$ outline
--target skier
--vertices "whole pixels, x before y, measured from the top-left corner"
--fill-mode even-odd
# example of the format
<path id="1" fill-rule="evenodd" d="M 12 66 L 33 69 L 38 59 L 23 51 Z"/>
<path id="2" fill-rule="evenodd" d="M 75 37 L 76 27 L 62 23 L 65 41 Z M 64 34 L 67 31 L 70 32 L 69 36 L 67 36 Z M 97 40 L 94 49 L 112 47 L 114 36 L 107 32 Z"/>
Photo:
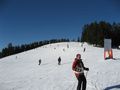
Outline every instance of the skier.
<path id="1" fill-rule="evenodd" d="M 83 47 L 83 43 L 82 42 L 81 47 Z"/>
<path id="2" fill-rule="evenodd" d="M 86 48 L 84 48 L 83 52 L 85 52 Z"/>
<path id="3" fill-rule="evenodd" d="M 17 55 L 16 58 L 17 60 Z"/>
<path id="4" fill-rule="evenodd" d="M 41 63 L 41 59 L 39 59 L 39 66 Z"/>
<path id="5" fill-rule="evenodd" d="M 84 70 L 89 71 L 89 68 L 84 67 L 84 65 L 82 61 L 81 56 L 80 54 L 77 54 L 72 66 L 72 70 L 73 70 L 78 81 L 78 83 L 77 90 L 81 90 L 86 90 L 86 81 L 87 83 L 86 78 L 84 74 Z M 82 85 L 82 89 L 81 89 L 81 85 Z"/>
<path id="6" fill-rule="evenodd" d="M 62 64 L 61 63 L 61 57 L 59 57 L 58 60 L 58 65 Z"/>
<path id="7" fill-rule="evenodd" d="M 65 51 L 65 49 L 63 48 L 64 53 Z"/>
<path id="8" fill-rule="evenodd" d="M 69 45 L 67 43 L 67 48 L 69 48 Z"/>

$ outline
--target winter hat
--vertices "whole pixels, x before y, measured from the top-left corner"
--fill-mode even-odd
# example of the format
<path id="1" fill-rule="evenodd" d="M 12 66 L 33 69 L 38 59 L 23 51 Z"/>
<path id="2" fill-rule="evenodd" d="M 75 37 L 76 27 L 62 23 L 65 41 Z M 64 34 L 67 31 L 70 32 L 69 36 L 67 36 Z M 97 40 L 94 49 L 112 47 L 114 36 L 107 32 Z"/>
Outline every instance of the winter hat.
<path id="1" fill-rule="evenodd" d="M 77 54 L 76 57 L 80 56 L 81 58 L 81 54 Z"/>

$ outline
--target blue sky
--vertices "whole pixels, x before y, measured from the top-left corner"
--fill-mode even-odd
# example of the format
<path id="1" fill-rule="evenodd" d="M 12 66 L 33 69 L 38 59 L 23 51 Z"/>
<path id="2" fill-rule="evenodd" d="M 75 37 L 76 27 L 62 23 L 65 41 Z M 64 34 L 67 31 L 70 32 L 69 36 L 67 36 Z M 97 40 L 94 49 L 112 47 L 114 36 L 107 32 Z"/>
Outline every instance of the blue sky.
<path id="1" fill-rule="evenodd" d="M 82 29 L 83 26 L 94 21 L 99 21 L 103 20 L 111 23 L 114 22 L 119 22 L 120 20 L 120 11 L 119 13 L 120 5 L 120 1 L 118 0 L 1 0 L 0 3 L 0 49 L 1 49 L 11 42 L 14 45 L 19 45 L 36 41 L 53 39 L 58 38 L 62 38 L 77 39 L 77 37 L 81 35 Z"/>

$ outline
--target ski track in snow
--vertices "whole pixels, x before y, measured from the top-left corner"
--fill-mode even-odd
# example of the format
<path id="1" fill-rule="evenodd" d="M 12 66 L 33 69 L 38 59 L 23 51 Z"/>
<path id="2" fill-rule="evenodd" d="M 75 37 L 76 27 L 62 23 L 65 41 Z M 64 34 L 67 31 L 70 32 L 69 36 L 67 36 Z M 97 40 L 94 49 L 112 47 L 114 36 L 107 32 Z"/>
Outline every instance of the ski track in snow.
<path id="1" fill-rule="evenodd" d="M 59 43 L 47 45 L 28 51 L 18 54 L 6 57 L 7 58 L 0 59 L 0 90 L 76 90 L 78 81 L 77 80 L 72 70 L 72 63 L 77 53 L 81 53 L 82 57 L 85 67 L 89 67 L 90 71 L 88 73 L 85 71 L 86 78 L 87 80 L 87 89 L 85 90 L 120 90 L 120 63 L 120 50 L 114 49 L 113 50 L 113 55 L 115 58 L 115 60 L 106 60 L 106 62 L 103 58 L 103 55 L 104 49 L 91 46 L 85 43 L 81 48 L 81 43 L 73 42 L 64 43 Z M 58 65 L 58 61 L 57 60 L 60 55 L 62 60 L 61 65 Z M 42 59 L 41 65 L 38 65 L 38 61 L 41 57 L 41 61 Z M 86 51 L 84 53 L 83 51 L 84 47 L 86 47 Z M 67 45 L 69 45 L 69 48 L 67 48 Z"/>

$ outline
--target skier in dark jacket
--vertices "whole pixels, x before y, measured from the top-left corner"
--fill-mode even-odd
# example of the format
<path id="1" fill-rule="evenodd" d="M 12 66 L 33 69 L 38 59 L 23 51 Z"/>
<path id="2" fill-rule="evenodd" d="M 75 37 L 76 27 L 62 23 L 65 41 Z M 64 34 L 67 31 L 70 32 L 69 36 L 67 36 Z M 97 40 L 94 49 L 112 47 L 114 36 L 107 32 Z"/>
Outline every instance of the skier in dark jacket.
<path id="1" fill-rule="evenodd" d="M 42 64 L 41 63 L 41 59 L 39 59 L 39 64 L 38 65 Z"/>
<path id="2" fill-rule="evenodd" d="M 84 48 L 83 52 L 85 52 L 86 48 Z"/>
<path id="3" fill-rule="evenodd" d="M 86 82 L 87 84 L 86 78 L 84 74 L 84 70 L 89 71 L 89 68 L 84 67 L 84 65 L 82 61 L 81 56 L 80 54 L 77 54 L 72 66 L 72 70 L 73 70 L 78 80 L 78 83 L 77 90 L 81 90 L 86 90 Z M 81 89 L 81 85 L 82 85 L 82 89 Z"/>
<path id="4" fill-rule="evenodd" d="M 58 60 L 58 65 L 62 64 L 61 63 L 61 57 L 59 57 Z"/>

